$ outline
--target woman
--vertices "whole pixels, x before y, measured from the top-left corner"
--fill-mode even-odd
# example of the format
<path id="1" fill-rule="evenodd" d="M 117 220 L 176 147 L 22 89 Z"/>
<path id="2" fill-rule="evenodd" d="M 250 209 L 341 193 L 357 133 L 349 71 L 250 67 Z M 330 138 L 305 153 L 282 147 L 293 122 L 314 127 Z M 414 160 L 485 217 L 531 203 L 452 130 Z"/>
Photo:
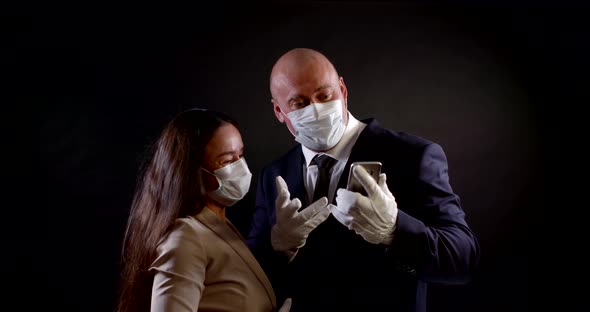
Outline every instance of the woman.
<path id="1" fill-rule="evenodd" d="M 267 277 L 249 250 L 238 230 L 226 218 L 225 209 L 244 197 L 250 188 L 251 174 L 243 157 L 243 142 L 236 122 L 223 113 L 208 110 L 194 109 L 179 114 L 166 126 L 154 147 L 152 158 L 139 181 L 132 205 L 123 248 L 123 275 L 118 311 L 166 311 L 274 311 L 276 307 L 274 292 Z"/>

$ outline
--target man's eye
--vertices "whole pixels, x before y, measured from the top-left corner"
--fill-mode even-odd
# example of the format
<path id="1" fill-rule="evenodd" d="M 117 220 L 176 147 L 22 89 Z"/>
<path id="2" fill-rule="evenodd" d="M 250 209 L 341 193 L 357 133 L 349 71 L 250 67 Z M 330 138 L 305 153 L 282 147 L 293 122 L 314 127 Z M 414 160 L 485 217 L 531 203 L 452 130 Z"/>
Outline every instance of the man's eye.
<path id="1" fill-rule="evenodd" d="M 300 108 L 304 106 L 304 103 L 302 102 L 295 102 L 291 104 L 291 107 L 296 109 Z"/>
<path id="2" fill-rule="evenodd" d="M 328 93 L 324 94 L 321 96 L 322 100 L 329 100 L 332 96 L 332 94 L 331 93 Z"/>

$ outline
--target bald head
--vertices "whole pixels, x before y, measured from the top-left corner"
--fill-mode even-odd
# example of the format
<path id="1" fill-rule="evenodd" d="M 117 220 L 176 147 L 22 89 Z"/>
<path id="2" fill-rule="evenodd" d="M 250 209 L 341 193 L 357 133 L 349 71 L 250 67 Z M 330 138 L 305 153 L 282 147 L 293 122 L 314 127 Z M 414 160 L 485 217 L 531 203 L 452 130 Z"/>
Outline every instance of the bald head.
<path id="1" fill-rule="evenodd" d="M 290 81 L 297 83 L 304 79 L 309 79 L 310 76 L 327 75 L 337 83 L 339 77 L 335 68 L 328 58 L 318 51 L 306 48 L 295 48 L 282 55 L 277 61 L 273 67 L 270 78 L 270 90 L 274 99 L 276 89 L 288 85 Z"/>
<path id="2" fill-rule="evenodd" d="M 317 51 L 305 48 L 297 48 L 289 51 L 280 57 L 275 64 L 270 75 L 270 90 L 272 98 L 273 109 L 276 117 L 281 123 L 285 123 L 294 136 L 296 132 L 291 121 L 287 116 L 290 112 L 301 109 L 313 103 L 321 104 L 337 100 L 341 101 L 344 125 L 348 125 L 347 90 L 343 78 L 339 76 L 334 66 L 324 55 Z"/>

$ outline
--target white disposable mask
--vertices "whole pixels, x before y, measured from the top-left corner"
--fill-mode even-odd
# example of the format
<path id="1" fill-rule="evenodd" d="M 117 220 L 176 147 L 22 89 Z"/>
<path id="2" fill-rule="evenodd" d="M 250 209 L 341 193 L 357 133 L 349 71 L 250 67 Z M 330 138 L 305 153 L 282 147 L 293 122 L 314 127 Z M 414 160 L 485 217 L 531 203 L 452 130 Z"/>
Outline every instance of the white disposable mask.
<path id="1" fill-rule="evenodd" d="M 303 108 L 290 112 L 286 115 L 290 120 L 295 130 L 295 140 L 311 150 L 320 151 L 324 151 L 333 147 L 339 142 L 343 135 L 345 130 L 345 126 L 343 116 L 342 104 L 341 100 L 337 99 L 329 102 L 321 103 L 313 103 Z"/>
<path id="2" fill-rule="evenodd" d="M 208 192 L 209 197 L 226 206 L 229 207 L 233 205 L 244 197 L 247 193 L 249 191 L 252 175 L 243 157 L 236 161 L 221 168 L 217 169 L 212 173 L 203 168 L 204 171 L 215 176 L 219 185 L 218 189 Z"/>

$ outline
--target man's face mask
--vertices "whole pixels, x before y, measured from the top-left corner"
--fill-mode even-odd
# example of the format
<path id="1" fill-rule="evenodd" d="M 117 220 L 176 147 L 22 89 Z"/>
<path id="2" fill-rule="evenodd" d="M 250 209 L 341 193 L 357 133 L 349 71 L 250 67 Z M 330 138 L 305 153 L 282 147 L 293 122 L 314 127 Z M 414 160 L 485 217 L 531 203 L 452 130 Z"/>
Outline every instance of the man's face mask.
<path id="1" fill-rule="evenodd" d="M 216 190 L 208 192 L 208 196 L 218 202 L 228 207 L 233 205 L 244 197 L 247 193 L 249 191 L 252 175 L 243 157 L 236 161 L 221 168 L 217 169 L 212 173 L 203 168 L 204 171 L 216 177 L 219 186 Z"/>
<path id="2" fill-rule="evenodd" d="M 291 122 L 296 132 L 295 136 L 295 140 L 310 149 L 317 151 L 325 151 L 335 146 L 340 140 L 344 134 L 345 126 L 343 118 L 342 103 L 340 99 L 323 103 L 313 103 L 303 108 L 291 112 L 286 115 Z"/>

